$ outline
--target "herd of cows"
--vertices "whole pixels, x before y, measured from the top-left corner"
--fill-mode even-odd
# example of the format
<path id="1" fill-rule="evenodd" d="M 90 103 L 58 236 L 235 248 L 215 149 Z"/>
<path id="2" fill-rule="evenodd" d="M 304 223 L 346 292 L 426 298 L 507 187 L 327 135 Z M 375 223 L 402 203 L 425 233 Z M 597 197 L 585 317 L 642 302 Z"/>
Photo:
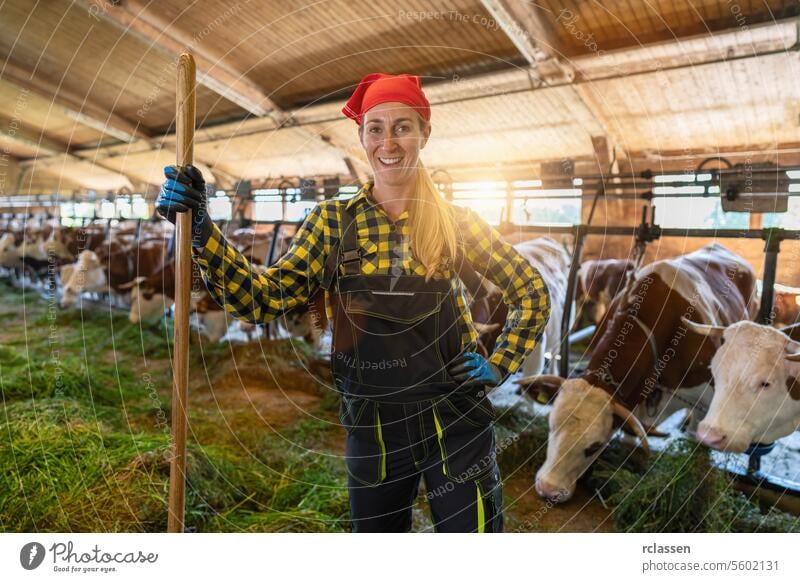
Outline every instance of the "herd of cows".
<path id="1" fill-rule="evenodd" d="M 130 322 L 138 323 L 159 319 L 168 313 L 174 302 L 175 256 L 173 249 L 174 227 L 166 221 L 124 221 L 111 228 L 107 223 L 95 223 L 82 227 L 64 227 L 56 219 L 39 222 L 25 221 L 8 221 L 0 236 L 0 269 L 17 281 L 25 281 L 52 291 L 57 295 L 62 308 L 74 307 L 85 299 L 103 299 L 115 306 L 128 309 Z M 211 341 L 219 341 L 227 332 L 232 319 L 212 298 L 203 283 L 198 269 L 193 262 L 191 307 L 193 314 L 193 322 L 201 333 Z M 272 247 L 272 232 L 258 232 L 252 228 L 241 228 L 227 234 L 228 240 L 257 266 L 262 269 Z M 282 234 L 272 251 L 278 256 L 287 250 L 292 237 Z M 244 329 L 252 334 L 253 329 Z"/>
<path id="2" fill-rule="evenodd" d="M 686 255 L 649 263 L 637 271 L 630 260 L 586 260 L 578 272 L 576 303 L 569 312 L 597 326 L 589 344 L 591 355 L 581 375 L 567 379 L 555 375 L 555 356 L 558 352 L 571 257 L 563 245 L 544 237 L 514 244 L 519 253 L 540 271 L 550 291 L 552 314 L 540 344 L 523 365 L 523 377 L 515 380 L 523 394 L 551 403 L 546 461 L 536 474 L 536 491 L 556 503 L 570 498 L 578 481 L 619 429 L 637 437 L 647 450 L 648 436 L 659 435 L 656 425 L 678 410 L 688 410 L 684 428 L 690 436 L 714 449 L 742 453 L 753 443 L 768 443 L 794 432 L 800 425 L 800 344 L 780 328 L 799 321 L 798 292 L 782 286 L 775 291 L 775 319 L 772 326 L 753 323 L 759 301 L 755 273 L 745 260 L 715 242 Z M 129 310 L 132 323 L 163 317 L 173 304 L 175 267 L 172 226 L 164 221 L 123 222 L 110 229 L 106 224 L 66 228 L 56 221 L 8 221 L 0 232 L 0 268 L 9 276 L 55 291 L 65 309 L 98 294 Z M 490 353 L 508 315 L 501 290 L 485 279 L 480 297 L 471 303 L 472 316 L 484 351 Z M 234 323 L 206 290 L 198 271 L 193 273 L 192 305 L 198 327 L 211 341 L 221 339 Z M 286 315 L 280 333 L 305 337 L 319 346 L 326 324 L 320 320 L 322 296 L 316 295 L 311 304 Z M 272 235 L 249 228 L 228 233 L 227 238 L 255 264 L 263 268 L 272 246 Z M 273 249 L 275 258 L 286 252 L 292 237 L 282 234 Z"/>

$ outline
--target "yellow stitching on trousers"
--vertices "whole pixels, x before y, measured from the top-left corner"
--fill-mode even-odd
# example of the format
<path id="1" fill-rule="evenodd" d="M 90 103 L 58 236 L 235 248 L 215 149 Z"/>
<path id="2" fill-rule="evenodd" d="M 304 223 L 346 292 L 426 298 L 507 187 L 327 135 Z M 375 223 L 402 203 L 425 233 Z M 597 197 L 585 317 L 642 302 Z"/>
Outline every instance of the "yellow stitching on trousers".
<path id="1" fill-rule="evenodd" d="M 476 480 L 477 498 L 477 507 L 478 533 L 485 533 L 485 519 L 483 502 L 479 483 Z"/>
<path id="2" fill-rule="evenodd" d="M 378 439 L 381 450 L 381 481 L 386 478 L 386 451 L 385 444 L 382 437 L 382 431 L 378 407 L 376 406 L 377 434 Z"/>
<path id="3" fill-rule="evenodd" d="M 443 434 L 434 405 L 432 405 L 432 410 L 434 418 L 435 425 L 437 433 L 437 439 L 439 444 L 440 452 L 442 459 L 442 464 L 443 474 L 447 476 L 446 463 L 446 457 L 445 452 L 443 446 Z"/>

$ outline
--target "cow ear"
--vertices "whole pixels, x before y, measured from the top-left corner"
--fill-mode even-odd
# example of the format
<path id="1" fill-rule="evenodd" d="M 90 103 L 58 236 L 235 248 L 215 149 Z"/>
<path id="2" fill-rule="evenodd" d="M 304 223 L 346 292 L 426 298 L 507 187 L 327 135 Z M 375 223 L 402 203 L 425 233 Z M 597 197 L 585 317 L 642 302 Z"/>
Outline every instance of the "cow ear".
<path id="1" fill-rule="evenodd" d="M 785 355 L 785 359 L 792 362 L 800 362 L 800 342 L 792 341 L 787 343 L 786 350 L 787 354 Z"/>
<path id="2" fill-rule="evenodd" d="M 515 380 L 514 383 L 518 385 L 520 394 L 526 394 L 541 404 L 548 404 L 552 402 L 561 386 L 565 380 L 561 377 L 553 375 L 534 375 Z"/>
<path id="3" fill-rule="evenodd" d="M 800 380 L 796 377 L 792 376 L 788 376 L 786 380 L 786 384 L 788 392 L 792 400 L 800 400 Z"/>
<path id="4" fill-rule="evenodd" d="M 604 447 L 606 443 L 598 441 L 591 444 L 586 448 L 584 450 L 584 456 L 588 458 L 594 455 L 600 451 Z"/>

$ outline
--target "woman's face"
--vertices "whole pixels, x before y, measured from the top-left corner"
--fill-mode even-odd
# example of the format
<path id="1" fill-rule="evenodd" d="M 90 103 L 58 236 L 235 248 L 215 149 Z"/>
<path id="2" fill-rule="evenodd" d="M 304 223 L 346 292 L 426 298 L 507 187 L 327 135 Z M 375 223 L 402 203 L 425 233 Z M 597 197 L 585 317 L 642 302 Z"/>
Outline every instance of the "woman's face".
<path id="1" fill-rule="evenodd" d="M 362 145 L 366 152 L 377 182 L 394 186 L 402 186 L 415 179 L 420 150 L 426 145 L 431 129 L 430 123 L 424 121 L 412 107 L 396 102 L 388 102 L 374 106 L 364 114 L 359 132 Z"/>

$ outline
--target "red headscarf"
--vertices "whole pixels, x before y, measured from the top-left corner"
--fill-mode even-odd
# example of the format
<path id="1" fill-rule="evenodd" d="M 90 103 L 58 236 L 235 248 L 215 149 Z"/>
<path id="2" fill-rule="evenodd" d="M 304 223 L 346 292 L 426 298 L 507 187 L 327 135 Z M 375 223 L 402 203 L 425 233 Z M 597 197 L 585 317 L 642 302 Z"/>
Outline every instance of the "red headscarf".
<path id="1" fill-rule="evenodd" d="M 376 105 L 387 102 L 399 102 L 414 108 L 426 121 L 430 121 L 430 105 L 422 90 L 420 77 L 406 74 L 390 75 L 379 73 L 372 73 L 363 78 L 342 110 L 346 116 L 354 120 L 360 125 L 365 112 Z"/>

